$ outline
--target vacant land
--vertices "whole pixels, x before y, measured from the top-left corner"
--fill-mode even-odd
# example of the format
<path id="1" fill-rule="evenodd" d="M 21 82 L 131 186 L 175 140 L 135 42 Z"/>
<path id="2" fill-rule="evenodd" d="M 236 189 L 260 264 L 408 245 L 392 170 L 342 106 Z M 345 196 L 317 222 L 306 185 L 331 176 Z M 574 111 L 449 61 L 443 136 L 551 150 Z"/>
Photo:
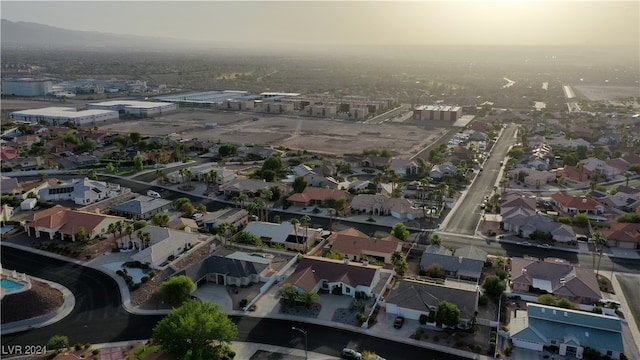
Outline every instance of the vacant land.
<path id="1" fill-rule="evenodd" d="M 378 125 L 346 122 L 327 119 L 278 116 L 237 112 L 219 112 L 204 110 L 183 109 L 175 113 L 148 119 L 119 121 L 104 125 L 100 129 L 121 133 L 128 133 L 136 131 L 149 136 L 161 136 L 168 135 L 176 138 L 205 140 L 226 143 L 266 145 L 276 147 L 281 146 L 293 149 L 304 149 L 309 151 L 337 155 L 348 153 L 358 153 L 367 148 L 387 148 L 395 151 L 399 154 L 413 153 L 424 145 L 433 142 L 441 133 L 441 129 L 427 129 L 413 125 L 387 124 Z M 257 116 L 259 120 L 252 120 Z"/>
<path id="2" fill-rule="evenodd" d="M 617 86 L 595 85 L 574 85 L 573 88 L 582 95 L 591 101 L 604 101 L 613 100 L 619 98 L 638 97 L 638 88 L 633 86 Z"/>

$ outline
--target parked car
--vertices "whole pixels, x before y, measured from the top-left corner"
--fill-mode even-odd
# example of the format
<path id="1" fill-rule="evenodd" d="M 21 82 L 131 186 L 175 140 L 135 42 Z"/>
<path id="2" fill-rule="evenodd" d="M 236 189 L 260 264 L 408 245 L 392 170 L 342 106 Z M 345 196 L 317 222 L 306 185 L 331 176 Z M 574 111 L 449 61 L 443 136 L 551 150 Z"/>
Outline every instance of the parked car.
<path id="1" fill-rule="evenodd" d="M 341 355 L 342 358 L 350 359 L 361 360 L 362 358 L 362 354 L 353 349 L 347 348 L 343 348 Z"/>
<path id="2" fill-rule="evenodd" d="M 551 247 L 550 244 L 544 243 L 545 244 L 540 244 L 536 246 L 539 248 L 545 248 L 547 249 Z"/>
<path id="3" fill-rule="evenodd" d="M 533 245 L 529 242 L 525 241 L 520 241 L 522 242 L 517 242 L 517 245 L 524 246 L 531 246 Z"/>
<path id="4" fill-rule="evenodd" d="M 401 316 L 397 316 L 394 322 L 394 328 L 399 329 L 403 326 L 405 319 L 405 318 Z"/>
<path id="5" fill-rule="evenodd" d="M 192 217 L 194 220 L 198 220 L 203 218 L 204 214 L 202 213 L 196 213 L 192 215 Z"/>

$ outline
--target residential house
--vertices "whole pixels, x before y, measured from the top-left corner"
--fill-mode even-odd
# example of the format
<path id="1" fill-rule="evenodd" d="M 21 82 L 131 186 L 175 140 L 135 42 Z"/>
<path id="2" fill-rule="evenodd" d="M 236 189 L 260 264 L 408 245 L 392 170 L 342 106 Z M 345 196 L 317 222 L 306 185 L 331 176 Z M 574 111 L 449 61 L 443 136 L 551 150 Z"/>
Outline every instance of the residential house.
<path id="1" fill-rule="evenodd" d="M 244 146 L 240 146 L 237 150 L 237 156 L 243 158 L 267 159 L 272 156 L 280 156 L 281 152 L 270 147 L 256 146 L 249 146 L 251 147 Z"/>
<path id="2" fill-rule="evenodd" d="M 393 158 L 389 164 L 388 169 L 394 171 L 401 176 L 411 175 L 415 175 L 419 174 L 419 166 L 415 161 L 402 159 Z"/>
<path id="3" fill-rule="evenodd" d="M 129 241 L 128 248 L 134 248 L 140 250 L 132 255 L 130 259 L 146 264 L 155 269 L 162 269 L 172 260 L 190 248 L 201 242 L 206 241 L 206 237 L 196 233 L 148 225 L 141 230 L 151 233 L 149 246 L 145 246 L 134 234 Z M 120 241 L 126 242 L 124 238 Z"/>
<path id="4" fill-rule="evenodd" d="M 367 264 L 351 263 L 347 258 L 343 261 L 316 257 L 304 257 L 298 264 L 294 273 L 289 276 L 285 283 L 290 285 L 300 292 L 309 291 L 316 292 L 323 290 L 333 294 L 344 295 L 355 297 L 356 292 L 361 292 L 370 297 L 377 295 L 384 290 L 385 281 L 388 281 L 391 277 L 389 273 L 387 278 L 381 276 L 381 267 L 373 266 Z M 377 286 L 382 279 L 383 286 Z"/>
<path id="5" fill-rule="evenodd" d="M 514 293 L 538 296 L 544 294 L 552 294 L 559 298 L 565 298 L 577 304 L 590 305 L 596 304 L 602 297 L 597 279 L 593 270 L 574 266 L 561 260 L 556 259 L 544 261 L 519 258 L 511 258 L 511 288 Z"/>
<path id="6" fill-rule="evenodd" d="M 424 252 L 420 264 L 420 268 L 424 270 L 433 264 L 439 264 L 442 270 L 444 270 L 446 277 L 475 282 L 477 283 L 480 279 L 484 265 L 484 261 L 455 256 L 446 255 Z"/>
<path id="7" fill-rule="evenodd" d="M 453 252 L 445 247 L 437 244 L 431 244 L 426 247 L 425 252 L 428 253 L 433 254 L 437 254 L 451 256 L 453 255 Z"/>
<path id="8" fill-rule="evenodd" d="M 167 225 L 167 227 L 172 229 L 188 231 L 188 232 L 192 232 L 196 231 L 200 228 L 199 227 L 195 220 L 191 218 L 188 218 L 180 217 L 170 221 Z"/>
<path id="9" fill-rule="evenodd" d="M 353 228 L 349 228 L 338 232 L 334 232 L 327 240 L 331 245 L 331 250 L 337 252 L 354 261 L 366 260 L 368 258 L 373 258 L 387 264 L 392 264 L 392 254 L 397 251 L 401 251 L 402 247 L 400 240 L 392 236 L 388 236 L 380 239 L 373 238 Z"/>
<path id="10" fill-rule="evenodd" d="M 302 193 L 296 193 L 288 197 L 286 200 L 294 205 L 305 207 L 314 205 L 317 206 L 324 206 L 326 200 L 331 199 L 336 200 L 347 199 L 347 193 L 341 190 L 311 187 L 307 186 Z"/>
<path id="11" fill-rule="evenodd" d="M 455 250 L 455 256 L 471 259 L 473 259 L 481 261 L 486 262 L 487 260 L 488 253 L 480 248 L 473 245 L 462 247 Z"/>
<path id="12" fill-rule="evenodd" d="M 514 179 L 518 179 L 524 175 L 524 183 L 537 189 L 546 184 L 552 183 L 556 178 L 556 173 L 544 170 L 538 170 L 538 168 L 526 167 L 521 167 L 508 171 L 509 176 Z M 524 173 L 523 175 L 520 173 Z"/>
<path id="13" fill-rule="evenodd" d="M 3 162 L 11 160 L 15 158 L 19 155 L 18 151 L 14 148 L 10 146 L 0 146 L 0 160 Z"/>
<path id="14" fill-rule="evenodd" d="M 582 166 L 585 169 L 593 173 L 598 175 L 605 180 L 609 180 L 616 179 L 614 178 L 622 173 L 615 167 L 609 166 L 605 161 L 595 158 L 586 158 L 588 159 L 581 160 Z"/>
<path id="15" fill-rule="evenodd" d="M 448 159 L 453 163 L 458 163 L 462 161 L 466 161 L 468 165 L 472 165 L 471 164 L 472 159 L 473 161 L 474 155 L 473 151 L 465 147 L 461 146 L 455 146 L 451 148 L 451 155 Z"/>
<path id="16" fill-rule="evenodd" d="M 583 187 L 587 185 L 590 181 L 593 175 L 593 173 L 583 167 L 578 168 L 578 167 L 567 165 L 565 165 L 561 168 L 552 170 L 552 172 L 555 172 L 557 178 L 562 178 L 567 186 L 572 187 Z"/>
<path id="17" fill-rule="evenodd" d="M 596 200 L 604 206 L 613 208 L 619 210 L 623 212 L 636 212 L 639 207 L 640 209 L 640 193 L 636 193 L 630 194 L 624 192 L 618 191 L 612 195 L 603 191 L 595 190 L 591 192 L 591 197 Z"/>
<path id="18" fill-rule="evenodd" d="M 3 196 L 4 195 L 9 195 L 16 194 L 21 192 L 22 188 L 19 183 L 17 178 L 2 176 L 0 179 L 0 190 Z"/>
<path id="19" fill-rule="evenodd" d="M 267 222 L 250 222 L 244 230 L 259 237 L 264 244 L 271 245 L 280 245 L 288 249 L 296 251 L 305 252 L 320 238 L 321 233 L 317 229 L 300 227 L 296 227 L 289 222 L 283 222 L 279 224 Z"/>
<path id="20" fill-rule="evenodd" d="M 551 147 L 558 148 L 576 148 L 579 146 L 584 146 L 588 149 L 592 148 L 591 147 L 591 143 L 581 138 L 572 139 L 568 139 L 564 137 L 554 137 L 546 141 Z"/>
<path id="21" fill-rule="evenodd" d="M 536 232 L 549 233 L 553 241 L 564 242 L 568 242 L 575 241 L 575 233 L 572 228 L 568 225 L 555 222 L 545 215 L 533 214 L 529 211 L 522 209 L 517 209 L 503 214 L 503 226 L 504 230 L 515 233 L 524 238 L 530 237 Z"/>
<path id="22" fill-rule="evenodd" d="M 315 187 L 336 189 L 338 186 L 338 182 L 334 179 L 330 177 L 326 177 L 321 173 L 322 169 L 320 168 L 312 168 L 303 164 L 293 167 L 294 177 L 302 177 L 307 181 L 308 186 Z"/>
<path id="23" fill-rule="evenodd" d="M 357 210 L 375 215 L 390 215 L 395 218 L 403 220 L 404 219 L 413 220 L 424 217 L 425 211 L 420 207 L 415 206 L 410 200 L 402 198 L 395 198 L 380 194 L 363 194 L 354 196 L 351 202 L 351 211 Z"/>
<path id="24" fill-rule="evenodd" d="M 504 215 L 504 211 L 508 211 L 513 208 L 524 208 L 528 210 L 532 210 L 535 214 L 536 206 L 536 199 L 527 195 L 517 192 L 506 192 L 501 195 L 499 202 L 501 211 Z"/>
<path id="25" fill-rule="evenodd" d="M 360 165 L 364 167 L 368 167 L 380 169 L 387 169 L 391 161 L 391 157 L 383 157 L 372 155 L 367 155 L 361 160 Z"/>
<path id="26" fill-rule="evenodd" d="M 457 170 L 457 167 L 450 162 L 444 162 L 446 163 L 436 165 L 434 166 L 433 167 L 429 173 L 429 177 L 433 179 L 438 180 L 443 179 L 446 174 L 452 175 L 456 174 Z"/>
<path id="27" fill-rule="evenodd" d="M 251 284 L 260 282 L 261 277 L 266 276 L 270 270 L 269 269 L 270 259 L 262 257 L 255 256 L 241 260 L 234 258 L 212 255 L 199 262 L 190 265 L 181 271 L 177 272 L 175 276 L 185 275 L 191 278 L 194 282 L 199 287 L 209 282 L 216 284 L 230 286 L 247 286 Z"/>
<path id="28" fill-rule="evenodd" d="M 466 327 L 470 324 L 472 319 L 476 314 L 478 308 L 479 290 L 478 286 L 464 287 L 451 287 L 429 282 L 423 282 L 414 280 L 402 279 L 397 286 L 391 290 L 385 301 L 386 312 L 389 314 L 395 314 L 410 319 L 419 320 L 421 315 L 428 315 L 433 312 L 435 315 L 439 302 L 446 301 L 452 303 L 460 309 L 460 321 L 459 326 Z"/>
<path id="29" fill-rule="evenodd" d="M 221 189 L 228 198 L 232 198 L 244 194 L 250 197 L 254 197 L 259 191 L 264 191 L 268 190 L 273 187 L 280 187 L 283 191 L 286 190 L 282 185 L 275 183 L 262 181 L 258 180 L 242 179 L 237 179 L 232 181 L 225 185 L 221 186 Z"/>
<path id="30" fill-rule="evenodd" d="M 600 215 L 604 213 L 604 206 L 592 198 L 571 196 L 560 193 L 553 193 L 550 202 L 565 214 L 572 216 L 580 213 L 590 215 Z"/>
<path id="31" fill-rule="evenodd" d="M 67 200 L 72 201 L 78 205 L 88 205 L 105 199 L 115 195 L 121 187 L 117 184 L 108 184 L 105 182 L 84 178 L 82 179 L 74 179 L 68 180 L 60 184 L 51 185 L 38 191 L 38 197 L 44 201 L 63 201 Z"/>
<path id="32" fill-rule="evenodd" d="M 245 209 L 235 208 L 225 209 L 209 213 L 205 213 L 201 219 L 197 221 L 203 224 L 203 230 L 208 231 L 221 225 L 222 224 L 228 224 L 232 225 L 236 228 L 241 228 L 247 223 L 248 219 L 248 213 Z"/>
<path id="33" fill-rule="evenodd" d="M 11 171 L 24 171 L 44 169 L 45 163 L 44 159 L 38 155 L 34 157 L 16 157 L 10 160 L 3 161 L 2 167 L 11 169 Z"/>
<path id="34" fill-rule="evenodd" d="M 133 220 L 150 220 L 155 214 L 168 211 L 171 207 L 172 202 L 169 200 L 142 195 L 135 198 L 116 205 L 111 208 L 111 213 L 120 216 L 126 217 Z"/>
<path id="35" fill-rule="evenodd" d="M 59 239 L 75 241 L 76 234 L 83 228 L 90 239 L 107 233 L 108 226 L 124 219 L 120 217 L 69 209 L 56 204 L 56 206 L 36 212 L 27 216 L 24 220 L 24 229 L 28 236 L 35 236 L 37 239 L 47 233 L 49 240 Z"/>
<path id="36" fill-rule="evenodd" d="M 544 347 L 553 346 L 557 347 L 560 356 L 579 359 L 583 358 L 585 349 L 589 348 L 597 351 L 602 355 L 614 359 L 619 359 L 624 351 L 624 347 L 621 321 L 618 317 L 614 317 L 574 310 L 560 308 L 544 305 L 528 303 L 526 310 L 516 310 L 515 317 L 510 320 L 510 336 L 513 346 L 542 352 Z"/>
<path id="37" fill-rule="evenodd" d="M 608 246 L 626 249 L 640 249 L 640 224 L 636 223 L 612 223 L 608 229 L 602 229 L 601 233 L 608 241 Z"/>

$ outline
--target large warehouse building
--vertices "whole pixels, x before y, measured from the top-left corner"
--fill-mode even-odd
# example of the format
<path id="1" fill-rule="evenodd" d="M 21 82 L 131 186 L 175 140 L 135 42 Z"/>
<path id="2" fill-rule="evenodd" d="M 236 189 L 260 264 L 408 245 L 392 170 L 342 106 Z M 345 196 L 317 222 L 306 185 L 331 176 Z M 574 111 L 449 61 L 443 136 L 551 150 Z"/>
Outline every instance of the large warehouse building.
<path id="1" fill-rule="evenodd" d="M 44 121 L 52 125 L 61 125 L 68 122 L 78 125 L 96 125 L 104 123 L 108 120 L 119 119 L 119 115 L 117 111 L 105 110 L 87 110 L 79 111 L 75 108 L 63 107 L 49 107 L 37 109 L 27 110 L 13 112 L 9 114 L 9 118 L 18 121 L 24 121 L 37 123 Z"/>
<path id="2" fill-rule="evenodd" d="M 448 121 L 454 122 L 459 119 L 462 115 L 462 108 L 458 106 L 436 105 L 423 105 L 415 108 L 413 112 L 413 116 L 414 120 Z"/>
<path id="3" fill-rule="evenodd" d="M 178 105 L 173 103 L 163 102 L 130 101 L 128 100 L 116 100 L 114 101 L 110 101 L 98 103 L 87 104 L 87 109 L 111 110 L 117 112 L 121 115 L 126 115 L 143 118 L 158 115 L 169 112 L 178 110 Z"/>
<path id="4" fill-rule="evenodd" d="M 52 89 L 52 82 L 48 80 L 28 78 L 19 78 L 15 79 L 2 79 L 2 94 L 6 96 L 20 96 L 31 97 L 47 95 Z"/>

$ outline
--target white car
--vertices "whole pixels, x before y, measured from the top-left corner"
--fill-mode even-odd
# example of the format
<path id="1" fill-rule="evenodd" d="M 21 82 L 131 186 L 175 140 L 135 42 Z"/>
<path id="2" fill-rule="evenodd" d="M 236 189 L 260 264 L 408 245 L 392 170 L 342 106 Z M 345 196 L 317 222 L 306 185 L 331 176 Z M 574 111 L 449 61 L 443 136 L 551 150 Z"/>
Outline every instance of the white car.
<path id="1" fill-rule="evenodd" d="M 529 242 L 525 241 L 520 241 L 522 242 L 517 242 L 517 245 L 524 246 L 531 246 L 533 245 Z"/>
<path id="2" fill-rule="evenodd" d="M 192 217 L 194 220 L 198 220 L 202 218 L 203 218 L 204 214 L 200 213 L 196 213 L 192 215 Z"/>
<path id="3" fill-rule="evenodd" d="M 549 249 L 551 247 L 550 244 L 544 243 L 545 244 L 540 244 L 536 246 L 539 248 L 544 248 Z"/>

